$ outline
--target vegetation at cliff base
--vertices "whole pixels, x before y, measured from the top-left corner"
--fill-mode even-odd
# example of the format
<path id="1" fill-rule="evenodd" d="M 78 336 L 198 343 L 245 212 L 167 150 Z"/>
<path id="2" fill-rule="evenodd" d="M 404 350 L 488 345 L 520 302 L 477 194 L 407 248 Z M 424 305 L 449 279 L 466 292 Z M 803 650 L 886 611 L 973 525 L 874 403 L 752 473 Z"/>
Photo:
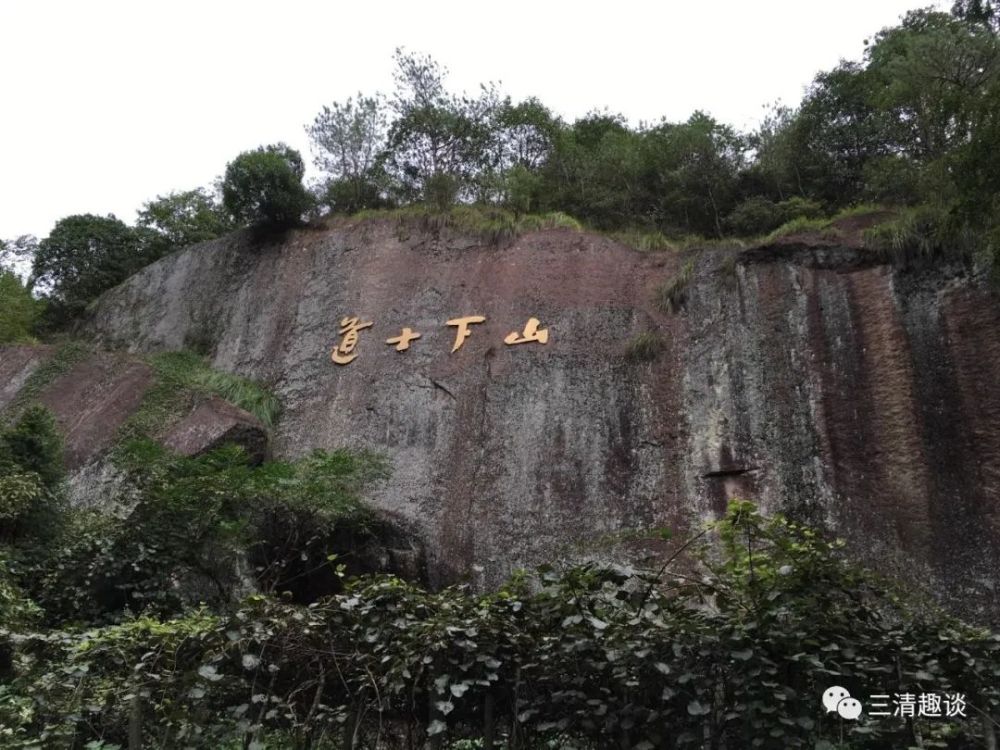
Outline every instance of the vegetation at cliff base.
<path id="1" fill-rule="evenodd" d="M 284 583 L 230 605 L 188 606 L 164 598 L 163 576 L 177 576 L 181 559 L 128 566 L 129 608 L 99 609 L 103 599 L 86 598 L 70 619 L 43 596 L 41 608 L 29 598 L 37 589 L 21 564 L 7 564 L 0 591 L 9 656 L 0 697 L 0 731 L 5 747 L 359 748 L 364 747 L 660 748 L 711 747 L 815 748 L 984 747 L 1000 707 L 1000 637 L 963 624 L 924 604 L 907 599 L 844 560 L 838 544 L 780 517 L 764 518 L 748 503 L 734 501 L 725 517 L 685 545 L 694 558 L 672 557 L 657 571 L 587 565 L 518 575 L 495 593 L 476 594 L 460 586 L 432 592 L 389 575 L 346 578 L 344 568 L 327 565 L 342 582 L 338 590 L 312 599 L 283 595 Z M 851 723 L 826 713 L 819 697 L 834 682 L 857 695 L 930 692 L 965 695 L 967 716 L 942 719 L 863 718 Z M 167 510 L 136 505 L 132 555 L 155 513 L 192 514 L 198 504 L 183 489 L 223 487 L 204 472 L 212 461 L 239 475 L 238 487 L 275 487 L 223 454 L 186 464 L 171 458 L 148 489 Z M 89 560 L 88 585 L 100 584 L 121 546 Z M 158 520 L 155 556 L 174 544 L 164 531 L 186 528 L 175 515 Z M 217 499 L 199 513 L 201 528 L 211 528 L 227 516 Z M 286 502 L 309 504 L 311 480 L 283 489 Z M 315 469 L 285 467 L 277 475 L 306 477 Z M 357 512 L 351 504 L 331 510 L 337 519 Z M 75 592 L 86 582 L 67 579 L 60 589 Z M 68 576 L 76 568 L 63 564 L 54 574 Z M 333 473 L 350 482 L 354 470 Z M 242 533 L 220 527 L 215 534 Z"/>

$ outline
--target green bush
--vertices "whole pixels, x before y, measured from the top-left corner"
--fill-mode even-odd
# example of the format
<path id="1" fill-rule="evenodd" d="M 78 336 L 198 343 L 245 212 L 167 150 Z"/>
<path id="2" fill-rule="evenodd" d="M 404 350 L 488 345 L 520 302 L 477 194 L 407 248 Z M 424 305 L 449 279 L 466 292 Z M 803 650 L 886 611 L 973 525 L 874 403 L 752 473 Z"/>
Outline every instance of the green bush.
<path id="1" fill-rule="evenodd" d="M 28 288 L 23 284 L 15 273 L 0 268 L 0 344 L 27 343 L 33 341 L 38 321 L 44 309 L 44 303 L 34 298 Z"/>
<path id="2" fill-rule="evenodd" d="M 383 195 L 383 191 L 377 183 L 370 179 L 360 178 L 343 178 L 329 181 L 323 190 L 321 202 L 330 208 L 333 212 L 350 215 L 363 210 L 376 210 L 390 207 L 390 201 Z"/>
<path id="3" fill-rule="evenodd" d="M 779 517 L 763 518 L 750 503 L 734 501 L 723 519 L 683 544 L 695 556 L 684 562 L 671 557 L 657 572 L 590 565 L 518 575 L 496 593 L 474 594 L 461 586 L 430 592 L 392 577 L 374 576 L 349 581 L 346 590 L 305 607 L 265 596 L 252 596 L 236 612 L 215 614 L 200 607 L 167 621 L 146 615 L 104 628 L 27 636 L 19 647 L 38 656 L 24 661 L 10 688 L 8 703 L 28 707 L 5 725 L 54 746 L 83 746 L 89 741 L 124 743 L 131 729 L 144 742 L 200 748 L 243 746 L 372 748 L 394 737 L 422 746 L 433 738 L 472 747 L 489 738 L 515 748 L 795 748 L 986 747 L 983 717 L 996 716 L 1000 706 L 996 671 L 1000 658 L 1000 636 L 957 622 L 932 607 L 892 589 L 844 560 L 841 544 Z M 971 704 L 966 718 L 831 722 L 818 698 L 830 684 L 842 684 L 853 693 L 965 693 Z"/>
<path id="4" fill-rule="evenodd" d="M 865 247 L 890 261 L 905 266 L 939 257 L 961 260 L 970 257 L 989 243 L 988 236 L 973 230 L 970 226 L 960 222 L 943 207 L 925 205 L 904 210 L 895 218 L 867 229 L 863 235 Z"/>
<path id="5" fill-rule="evenodd" d="M 813 219 L 822 215 L 822 206 L 818 203 L 798 196 L 776 203 L 763 196 L 752 196 L 735 208 L 727 217 L 724 223 L 728 231 L 739 236 L 751 237 L 766 234 L 794 219 Z"/>
<path id="6" fill-rule="evenodd" d="M 25 410 L 17 422 L 0 433 L 0 540 L 11 540 L 28 535 L 32 537 L 47 537 L 54 533 L 59 520 L 57 515 L 64 471 L 62 457 L 62 440 L 51 413 L 43 407 L 35 405 Z"/>
<path id="7" fill-rule="evenodd" d="M 300 153 L 283 144 L 275 144 L 242 153 L 227 166 L 223 182 L 223 204 L 237 221 L 257 227 L 282 228 L 299 224 L 304 213 L 311 208 L 313 201 L 303 185 L 304 166 Z"/>
<path id="8" fill-rule="evenodd" d="M 37 474 L 45 486 L 51 489 L 57 487 L 62 478 L 64 471 L 62 458 L 62 440 L 54 418 L 50 411 L 43 406 L 35 405 L 26 409 L 15 424 L 0 436 L 0 463 L 11 462 L 25 472 Z"/>
<path id="9" fill-rule="evenodd" d="M 766 233 L 776 228 L 786 221 L 785 214 L 774 202 L 764 196 L 753 196 L 741 203 L 726 217 L 724 224 L 727 230 L 731 233 L 742 236 L 754 236 Z"/>
<path id="10" fill-rule="evenodd" d="M 315 589 L 338 590 L 340 585 L 329 557 L 347 551 L 344 547 L 371 540 L 378 528 L 373 516 L 361 499 L 362 490 L 385 474 L 382 462 L 367 454 L 317 452 L 297 462 L 267 462 L 253 466 L 241 448 L 227 445 L 195 458 L 174 456 L 152 440 L 135 440 L 122 447 L 116 461 L 123 475 L 113 495 L 102 500 L 121 509 L 119 518 L 84 510 L 67 512 L 57 538 L 47 545 L 26 550 L 22 584 L 43 609 L 50 624 L 118 621 L 126 611 L 146 611 L 169 617 L 202 600 L 223 607 L 240 585 L 237 572 L 249 562 L 244 575 L 264 591 L 291 591 L 305 595 Z"/>
<path id="11" fill-rule="evenodd" d="M 425 204 L 437 212 L 446 212 L 456 204 L 461 186 L 461 181 L 456 177 L 450 174 L 442 172 L 437 172 L 427 177 L 423 187 L 423 197 Z"/>

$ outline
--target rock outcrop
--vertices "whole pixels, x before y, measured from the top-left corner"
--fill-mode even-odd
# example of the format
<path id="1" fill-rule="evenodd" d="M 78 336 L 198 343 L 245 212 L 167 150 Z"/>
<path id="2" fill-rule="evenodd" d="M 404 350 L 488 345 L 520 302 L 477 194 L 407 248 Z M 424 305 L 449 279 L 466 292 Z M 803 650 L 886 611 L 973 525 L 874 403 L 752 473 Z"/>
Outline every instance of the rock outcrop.
<path id="1" fill-rule="evenodd" d="M 315 448 L 371 448 L 390 456 L 394 472 L 374 502 L 420 528 L 433 583 L 470 575 L 482 586 L 494 585 L 518 566 L 564 557 L 619 554 L 616 544 L 628 530 L 667 526 L 686 530 L 719 513 L 733 494 L 837 530 L 866 561 L 885 572 L 931 584 L 947 602 L 969 616 L 997 619 L 1000 607 L 1000 298 L 965 266 L 899 269 L 860 249 L 855 236 L 790 238 L 766 247 L 681 254 L 641 253 L 601 236 L 559 229 L 532 233 L 499 247 L 462 237 L 376 221 L 293 232 L 280 240 L 256 241 L 245 233 L 193 247 L 157 262 L 103 297 L 87 328 L 104 345 L 140 351 L 193 348 L 208 352 L 216 367 L 266 382 L 284 403 L 271 448 L 279 457 L 298 457 Z M 357 333 L 356 359 L 343 366 L 330 361 L 344 317 L 373 323 Z M 665 283 L 689 276 L 678 311 L 665 312 L 657 300 Z M 531 318 L 548 331 L 548 343 L 505 344 Z M 483 315 L 457 352 L 455 317 Z M 404 351 L 385 342 L 406 328 L 420 334 Z M 656 357 L 634 356 L 639 342 L 658 342 L 643 351 Z"/>
<path id="2" fill-rule="evenodd" d="M 256 417 L 214 395 L 196 407 L 167 433 L 163 440 L 165 447 L 180 455 L 187 456 L 200 455 L 226 443 L 234 443 L 243 447 L 252 463 L 260 463 L 267 457 L 268 438 L 266 429 Z"/>

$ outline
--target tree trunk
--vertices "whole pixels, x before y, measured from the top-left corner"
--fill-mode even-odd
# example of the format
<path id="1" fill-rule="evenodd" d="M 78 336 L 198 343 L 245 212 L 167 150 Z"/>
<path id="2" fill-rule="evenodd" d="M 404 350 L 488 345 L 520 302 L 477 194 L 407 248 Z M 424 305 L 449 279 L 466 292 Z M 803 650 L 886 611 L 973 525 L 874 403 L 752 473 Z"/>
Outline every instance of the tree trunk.
<path id="1" fill-rule="evenodd" d="M 129 750 L 142 750 L 143 743 L 142 726 L 142 704 L 138 686 L 136 684 L 131 702 L 128 726 L 128 746 Z"/>
<path id="2" fill-rule="evenodd" d="M 484 750 L 494 750 L 495 744 L 495 698 L 492 689 L 488 688 L 484 699 L 483 714 L 483 746 Z"/>

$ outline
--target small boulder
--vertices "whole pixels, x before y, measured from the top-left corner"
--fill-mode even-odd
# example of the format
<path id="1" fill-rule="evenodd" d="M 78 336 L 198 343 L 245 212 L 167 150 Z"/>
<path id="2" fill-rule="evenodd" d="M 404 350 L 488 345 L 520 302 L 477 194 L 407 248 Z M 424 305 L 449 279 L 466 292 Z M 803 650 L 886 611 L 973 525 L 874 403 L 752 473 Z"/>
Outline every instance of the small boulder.
<path id="1" fill-rule="evenodd" d="M 197 406 L 166 435 L 162 442 L 169 449 L 183 456 L 198 456 L 226 443 L 235 443 L 243 447 L 253 463 L 261 463 L 267 456 L 268 440 L 266 428 L 258 419 L 248 412 L 215 395 Z"/>

